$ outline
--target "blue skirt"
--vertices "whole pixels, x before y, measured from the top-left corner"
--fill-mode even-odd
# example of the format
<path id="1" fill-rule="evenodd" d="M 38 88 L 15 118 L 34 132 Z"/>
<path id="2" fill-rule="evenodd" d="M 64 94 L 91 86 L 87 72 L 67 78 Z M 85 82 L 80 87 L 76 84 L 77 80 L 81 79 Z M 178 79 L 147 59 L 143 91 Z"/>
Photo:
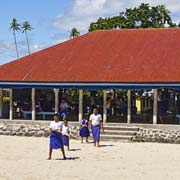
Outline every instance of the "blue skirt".
<path id="1" fill-rule="evenodd" d="M 53 149 L 58 149 L 63 148 L 63 146 L 62 135 L 60 133 L 56 132 L 51 132 L 50 135 L 50 148 Z"/>
<path id="2" fill-rule="evenodd" d="M 80 128 L 80 136 L 83 137 L 89 137 L 90 133 L 89 134 L 89 130 L 87 126 L 82 126 L 84 127 Z"/>
<path id="3" fill-rule="evenodd" d="M 160 101 L 158 103 L 158 110 L 159 116 L 164 116 L 165 114 L 165 110 L 164 103 Z"/>
<path id="4" fill-rule="evenodd" d="M 101 126 L 99 125 L 94 125 L 96 126 L 92 125 L 92 132 L 93 138 L 95 142 L 100 140 L 100 132 Z"/>
<path id="5" fill-rule="evenodd" d="M 69 146 L 69 136 L 63 135 L 62 134 L 63 145 L 68 146 Z"/>

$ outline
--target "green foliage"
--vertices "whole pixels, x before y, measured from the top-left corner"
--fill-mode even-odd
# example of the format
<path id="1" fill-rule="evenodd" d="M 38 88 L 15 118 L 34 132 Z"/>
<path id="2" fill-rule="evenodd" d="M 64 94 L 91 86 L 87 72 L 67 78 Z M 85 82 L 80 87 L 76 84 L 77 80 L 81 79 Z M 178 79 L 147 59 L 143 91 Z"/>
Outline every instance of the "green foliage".
<path id="1" fill-rule="evenodd" d="M 80 35 L 80 32 L 74 27 L 73 27 L 70 32 L 70 39 L 73 38 L 74 38 Z"/>
<path id="2" fill-rule="evenodd" d="M 30 53 L 30 49 L 28 36 L 27 32 L 32 30 L 33 29 L 31 25 L 28 21 L 25 21 L 22 25 L 21 29 L 22 27 L 22 33 L 25 33 L 26 37 L 27 44 L 28 50 L 29 55 Z"/>
<path id="3" fill-rule="evenodd" d="M 25 21 L 22 25 L 21 29 L 22 27 L 22 33 L 26 32 L 27 31 L 31 31 L 33 29 L 31 25 L 28 21 Z"/>
<path id="4" fill-rule="evenodd" d="M 18 22 L 16 18 L 13 18 L 13 19 L 10 25 L 10 29 L 13 33 L 15 46 L 16 48 L 17 58 L 19 58 L 19 54 L 17 44 L 16 35 L 16 31 L 21 31 L 21 26 Z"/>
<path id="5" fill-rule="evenodd" d="M 101 18 L 101 17 L 95 22 L 90 23 L 89 31 L 108 29 L 113 29 L 119 26 L 119 28 L 124 29 L 143 28 L 163 28 L 167 25 L 170 27 L 174 27 L 178 26 L 176 24 L 172 22 L 172 20 L 170 16 L 170 12 L 164 5 L 160 5 L 151 7 L 150 6 L 149 4 L 142 3 L 139 7 L 131 8 L 125 10 L 125 12 L 121 12 L 118 16 L 114 16 L 110 18 Z"/>
<path id="6" fill-rule="evenodd" d="M 13 19 L 10 25 L 10 30 L 14 31 L 13 32 L 17 31 L 21 31 L 21 27 L 20 29 L 21 26 L 18 22 L 16 18 L 13 18 Z"/>
<path id="7" fill-rule="evenodd" d="M 83 93 L 83 95 L 85 95 L 89 97 L 91 94 L 91 92 L 87 90 L 84 90 Z"/>
<path id="8" fill-rule="evenodd" d="M 67 95 L 72 96 L 78 96 L 78 91 L 74 89 L 67 89 L 66 92 Z"/>
<path id="9" fill-rule="evenodd" d="M 10 98 L 8 97 L 3 97 L 2 101 L 3 99 L 3 103 L 10 102 Z"/>

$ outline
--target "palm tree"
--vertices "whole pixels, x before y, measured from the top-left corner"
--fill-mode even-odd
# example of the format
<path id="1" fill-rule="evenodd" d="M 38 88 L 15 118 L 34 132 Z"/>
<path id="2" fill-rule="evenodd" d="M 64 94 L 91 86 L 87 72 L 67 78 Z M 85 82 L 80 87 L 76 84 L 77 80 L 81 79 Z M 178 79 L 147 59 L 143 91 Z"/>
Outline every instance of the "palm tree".
<path id="1" fill-rule="evenodd" d="M 21 31 L 20 27 L 22 26 L 18 23 L 16 18 L 13 18 L 13 19 L 10 25 L 10 30 L 12 30 L 14 38 L 15 46 L 16 48 L 17 58 L 19 58 L 19 54 L 17 44 L 16 35 L 16 31 Z"/>
<path id="2" fill-rule="evenodd" d="M 25 21 L 22 25 L 22 33 L 25 33 L 26 37 L 27 44 L 28 50 L 29 55 L 30 54 L 30 50 L 29 43 L 28 35 L 27 31 L 31 31 L 33 29 L 29 22 L 27 21 Z"/>
<path id="3" fill-rule="evenodd" d="M 77 30 L 74 26 L 70 32 L 70 39 L 73 38 L 74 38 L 80 35 L 80 32 L 78 31 Z"/>

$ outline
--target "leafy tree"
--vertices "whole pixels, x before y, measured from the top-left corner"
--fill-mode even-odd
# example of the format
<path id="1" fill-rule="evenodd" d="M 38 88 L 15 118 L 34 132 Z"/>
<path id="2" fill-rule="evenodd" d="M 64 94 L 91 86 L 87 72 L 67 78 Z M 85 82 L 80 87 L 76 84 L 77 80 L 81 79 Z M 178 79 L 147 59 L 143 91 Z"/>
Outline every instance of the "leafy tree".
<path id="1" fill-rule="evenodd" d="M 172 22 L 172 20 L 170 16 L 170 12 L 164 5 L 152 6 L 151 8 L 149 4 L 142 3 L 139 7 L 131 8 L 126 9 L 125 11 L 120 13 L 118 16 L 114 16 L 110 18 L 101 18 L 101 17 L 95 22 L 91 22 L 90 24 L 89 31 L 105 29 L 112 29 L 117 27 L 118 26 L 123 29 L 143 28 L 163 28 L 167 24 L 171 27 L 176 27 L 176 24 Z"/>
<path id="2" fill-rule="evenodd" d="M 10 25 L 10 29 L 13 33 L 15 46 L 17 55 L 17 58 L 19 58 L 19 54 L 17 44 L 16 35 L 16 31 L 21 31 L 21 27 L 20 29 L 21 25 L 17 22 L 17 19 L 15 18 L 14 17 Z"/>
<path id="3" fill-rule="evenodd" d="M 70 32 L 70 39 L 73 38 L 74 38 L 80 35 L 80 33 L 74 26 Z"/>
<path id="4" fill-rule="evenodd" d="M 28 50 L 29 55 L 30 53 L 30 49 L 29 44 L 28 33 L 27 32 L 32 30 L 33 29 L 29 22 L 27 21 L 25 21 L 22 25 L 22 33 L 25 33 L 26 37 L 27 44 Z"/>

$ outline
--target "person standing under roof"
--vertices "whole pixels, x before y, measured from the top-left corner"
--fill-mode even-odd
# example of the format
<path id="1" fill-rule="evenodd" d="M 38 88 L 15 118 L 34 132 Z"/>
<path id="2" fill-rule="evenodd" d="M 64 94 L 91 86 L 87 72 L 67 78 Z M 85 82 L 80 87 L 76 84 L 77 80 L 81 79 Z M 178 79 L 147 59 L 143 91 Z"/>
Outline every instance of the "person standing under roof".
<path id="1" fill-rule="evenodd" d="M 69 106 L 68 105 L 68 104 L 64 98 L 63 98 L 61 103 L 60 104 L 60 112 L 64 112 L 68 111 Z"/>

